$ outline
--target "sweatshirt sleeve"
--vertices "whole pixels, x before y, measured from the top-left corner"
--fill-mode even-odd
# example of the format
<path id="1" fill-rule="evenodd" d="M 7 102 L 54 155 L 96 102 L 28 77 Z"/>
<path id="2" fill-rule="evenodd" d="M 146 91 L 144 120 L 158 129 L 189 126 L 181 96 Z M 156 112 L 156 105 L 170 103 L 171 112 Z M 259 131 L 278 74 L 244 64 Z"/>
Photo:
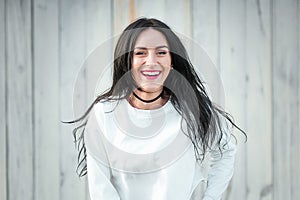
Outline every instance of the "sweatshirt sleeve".
<path id="1" fill-rule="evenodd" d="M 108 167 L 105 166 L 94 158 L 88 151 L 87 153 L 87 168 L 88 174 L 87 172 L 88 178 L 88 182 L 90 197 L 91 200 L 120 200 L 118 193 L 110 181 L 110 173 Z"/>
<path id="2" fill-rule="evenodd" d="M 230 181 L 233 175 L 234 169 L 234 165 L 236 149 L 236 144 L 232 140 L 231 135 L 231 131 L 228 127 L 228 124 L 225 125 L 225 131 L 222 138 L 221 142 L 221 146 L 222 154 L 218 148 L 214 148 L 211 152 L 211 167 L 208 176 L 208 183 L 207 188 L 205 192 L 203 200 L 220 200 Z"/>
<path id="3" fill-rule="evenodd" d="M 111 181 L 111 170 L 106 152 L 105 145 L 103 144 L 103 140 L 101 132 L 102 130 L 101 125 L 96 118 L 96 114 L 93 108 L 89 117 L 86 127 L 84 135 L 84 139 L 86 151 L 87 172 L 89 192 L 91 200 L 120 200 L 119 194 L 114 186 Z"/>

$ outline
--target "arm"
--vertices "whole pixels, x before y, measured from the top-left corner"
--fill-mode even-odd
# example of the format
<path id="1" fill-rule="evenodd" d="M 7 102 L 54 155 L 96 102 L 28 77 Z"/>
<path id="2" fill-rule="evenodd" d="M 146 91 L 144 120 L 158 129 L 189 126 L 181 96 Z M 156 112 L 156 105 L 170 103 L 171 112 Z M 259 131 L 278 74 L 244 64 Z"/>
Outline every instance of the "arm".
<path id="1" fill-rule="evenodd" d="M 102 140 L 103 140 L 101 132 L 101 126 L 96 119 L 96 116 L 93 109 L 87 123 L 86 128 L 84 135 L 84 139 L 86 150 L 87 171 L 89 191 L 91 200 L 121 200 L 118 193 L 114 186 L 111 182 L 111 170 L 109 166 L 109 163 L 105 147 Z"/>
<path id="2" fill-rule="evenodd" d="M 216 148 L 212 151 L 211 152 L 211 167 L 210 171 L 208 175 L 208 183 L 207 188 L 205 192 L 203 200 L 220 200 L 224 191 L 226 190 L 227 186 L 233 175 L 234 167 L 234 163 L 236 150 L 236 146 L 233 142 L 231 138 L 230 130 L 226 128 L 221 142 L 222 155 L 220 152 L 218 148 Z M 222 146 L 225 144 L 224 148 Z"/>
<path id="3" fill-rule="evenodd" d="M 109 168 L 105 166 L 100 162 L 95 159 L 88 151 L 87 154 L 87 170 L 89 191 L 91 200 L 120 200 L 118 193 L 110 181 L 110 175 Z"/>

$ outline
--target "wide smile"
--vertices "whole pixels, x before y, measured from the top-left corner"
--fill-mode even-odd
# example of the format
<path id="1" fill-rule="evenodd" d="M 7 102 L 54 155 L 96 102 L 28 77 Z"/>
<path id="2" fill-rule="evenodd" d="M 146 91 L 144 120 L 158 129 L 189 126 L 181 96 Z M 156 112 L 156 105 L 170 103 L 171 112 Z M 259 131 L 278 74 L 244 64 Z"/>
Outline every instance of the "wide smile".
<path id="1" fill-rule="evenodd" d="M 161 74 L 161 71 L 159 70 L 145 70 L 141 71 L 142 76 L 143 76 L 148 80 L 154 80 L 158 78 Z"/>

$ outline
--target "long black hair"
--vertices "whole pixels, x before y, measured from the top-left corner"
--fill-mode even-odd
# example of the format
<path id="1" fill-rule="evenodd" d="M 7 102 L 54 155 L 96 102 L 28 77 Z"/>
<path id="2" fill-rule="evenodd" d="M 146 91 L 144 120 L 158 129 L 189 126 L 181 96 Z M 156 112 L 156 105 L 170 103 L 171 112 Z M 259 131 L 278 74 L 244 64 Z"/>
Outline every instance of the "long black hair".
<path id="1" fill-rule="evenodd" d="M 67 123 L 73 123 L 80 122 L 80 125 L 73 130 L 74 139 L 79 152 L 78 157 L 78 164 L 77 171 L 80 177 L 87 174 L 86 157 L 86 149 L 84 141 L 84 137 L 85 127 L 87 123 L 89 114 L 95 104 L 102 100 L 119 100 L 128 98 L 136 86 L 133 78 L 127 74 L 131 69 L 134 45 L 140 33 L 146 29 L 151 28 L 161 32 L 165 37 L 168 43 L 171 56 L 172 67 L 173 67 L 164 83 L 164 97 L 168 97 L 174 107 L 182 116 L 182 122 L 186 122 L 187 130 L 185 133 L 190 139 L 194 147 L 196 159 L 202 161 L 208 150 L 213 149 L 215 143 L 222 153 L 221 139 L 224 133 L 221 122 L 221 116 L 225 117 L 231 124 L 245 134 L 233 121 L 232 117 L 212 102 L 207 94 L 203 83 L 200 79 L 195 70 L 182 43 L 176 34 L 164 23 L 156 19 L 141 18 L 128 25 L 120 36 L 116 45 L 114 53 L 113 74 L 113 80 L 111 88 L 103 94 L 97 97 L 89 107 L 82 117 Z"/>

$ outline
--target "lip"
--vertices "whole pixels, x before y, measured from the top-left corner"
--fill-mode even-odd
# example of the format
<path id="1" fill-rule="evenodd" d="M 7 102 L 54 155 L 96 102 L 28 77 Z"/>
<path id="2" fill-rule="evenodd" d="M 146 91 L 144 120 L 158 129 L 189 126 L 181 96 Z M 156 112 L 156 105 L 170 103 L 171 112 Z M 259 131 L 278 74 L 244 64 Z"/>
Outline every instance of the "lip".
<path id="1" fill-rule="evenodd" d="M 141 73 L 141 75 L 147 79 L 148 80 L 154 80 L 156 79 L 161 75 L 162 71 L 158 70 L 142 70 Z"/>

